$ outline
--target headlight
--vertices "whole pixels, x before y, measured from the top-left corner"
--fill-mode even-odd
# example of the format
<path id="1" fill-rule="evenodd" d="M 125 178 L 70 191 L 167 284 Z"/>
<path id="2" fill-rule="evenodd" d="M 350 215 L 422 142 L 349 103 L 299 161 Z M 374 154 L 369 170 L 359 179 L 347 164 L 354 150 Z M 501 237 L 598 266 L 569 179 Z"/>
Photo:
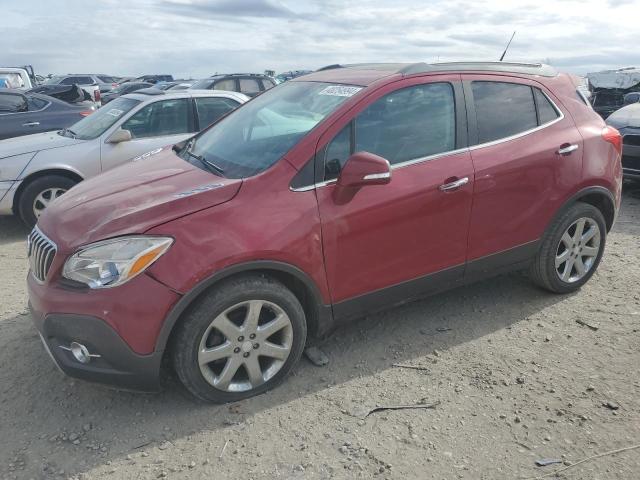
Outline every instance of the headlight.
<path id="1" fill-rule="evenodd" d="M 130 236 L 99 242 L 85 247 L 70 257 L 66 262 L 63 269 L 63 277 L 86 284 L 91 288 L 107 288 L 123 284 L 141 273 L 163 254 L 173 244 L 173 239 L 165 237 L 139 236 Z"/>

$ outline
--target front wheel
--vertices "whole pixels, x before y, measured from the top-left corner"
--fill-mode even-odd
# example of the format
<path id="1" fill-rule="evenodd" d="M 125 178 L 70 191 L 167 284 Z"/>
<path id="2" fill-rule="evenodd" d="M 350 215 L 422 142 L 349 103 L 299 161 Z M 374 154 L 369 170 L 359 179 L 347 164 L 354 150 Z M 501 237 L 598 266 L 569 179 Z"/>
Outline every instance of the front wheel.
<path id="1" fill-rule="evenodd" d="M 201 400 L 222 403 L 241 400 L 264 392 L 274 387 L 284 379 L 300 358 L 305 344 L 307 330 L 304 312 L 300 303 L 293 293 L 280 283 L 267 277 L 251 276 L 231 280 L 216 286 L 190 309 L 175 333 L 171 346 L 174 369 L 188 391 Z"/>
<path id="2" fill-rule="evenodd" d="M 589 204 L 577 202 L 566 209 L 554 222 L 549 228 L 543 237 L 541 247 L 531 267 L 531 276 L 533 281 L 541 287 L 556 293 L 567 293 L 577 290 L 588 281 L 595 272 L 600 262 L 605 247 L 606 235 L 606 225 L 602 213 L 595 207 Z"/>
<path id="3" fill-rule="evenodd" d="M 23 190 L 18 201 L 18 213 L 24 224 L 31 228 L 35 225 L 38 219 L 51 202 L 65 193 L 77 183 L 72 179 L 58 175 L 48 175 L 36 179 L 30 182 Z"/>

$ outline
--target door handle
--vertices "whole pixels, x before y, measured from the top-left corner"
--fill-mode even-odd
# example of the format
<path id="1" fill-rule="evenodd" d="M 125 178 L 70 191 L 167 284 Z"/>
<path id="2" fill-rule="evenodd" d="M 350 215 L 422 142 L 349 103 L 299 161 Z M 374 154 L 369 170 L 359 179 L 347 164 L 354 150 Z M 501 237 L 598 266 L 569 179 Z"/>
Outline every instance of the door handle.
<path id="1" fill-rule="evenodd" d="M 23 126 L 35 126 L 40 125 L 40 122 L 30 122 L 23 124 Z"/>
<path id="2" fill-rule="evenodd" d="M 568 155 L 579 148 L 577 144 L 563 144 L 559 150 L 557 152 L 558 154 L 563 155 Z"/>
<path id="3" fill-rule="evenodd" d="M 468 177 L 464 177 L 459 179 L 452 182 L 443 184 L 439 186 L 439 190 L 444 191 L 449 191 L 454 190 L 468 183 L 469 182 L 469 178 Z"/>

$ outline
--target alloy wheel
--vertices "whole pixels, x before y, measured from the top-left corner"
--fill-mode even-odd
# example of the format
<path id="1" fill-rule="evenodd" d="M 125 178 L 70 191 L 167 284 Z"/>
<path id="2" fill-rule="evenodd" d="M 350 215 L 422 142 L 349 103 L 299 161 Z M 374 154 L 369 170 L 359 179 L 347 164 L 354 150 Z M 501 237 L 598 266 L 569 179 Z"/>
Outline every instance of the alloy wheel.
<path id="1" fill-rule="evenodd" d="M 53 187 L 44 190 L 38 194 L 34 200 L 33 205 L 33 212 L 36 218 L 39 218 L 44 210 L 45 210 L 52 201 L 64 194 L 67 190 L 63 188 Z"/>
<path id="2" fill-rule="evenodd" d="M 274 303 L 262 300 L 250 300 L 233 305 L 215 317 L 203 334 L 200 343 L 197 358 L 202 375 L 207 382 L 217 389 L 229 392 L 241 392 L 253 389 L 270 380 L 283 366 L 290 354 L 293 342 L 293 329 L 290 318 L 283 309 Z"/>
<path id="3" fill-rule="evenodd" d="M 556 272 L 561 280 L 568 283 L 573 283 L 579 281 L 588 273 L 595 263 L 599 253 L 601 245 L 601 233 L 598 223 L 592 219 L 587 217 L 583 217 L 578 219 L 569 226 L 562 236 L 556 251 L 555 264 Z"/>

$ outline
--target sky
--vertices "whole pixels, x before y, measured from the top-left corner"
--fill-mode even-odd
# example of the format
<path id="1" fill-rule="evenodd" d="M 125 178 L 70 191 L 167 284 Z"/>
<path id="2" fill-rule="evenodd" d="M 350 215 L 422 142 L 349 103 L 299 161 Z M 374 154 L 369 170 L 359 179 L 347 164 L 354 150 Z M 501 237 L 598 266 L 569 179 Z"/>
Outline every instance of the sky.
<path id="1" fill-rule="evenodd" d="M 217 73 L 280 71 L 296 69 L 313 69 L 336 63 L 383 62 L 425 62 L 499 59 L 512 33 L 517 32 L 504 60 L 550 63 L 561 70 L 579 74 L 600 70 L 640 65 L 640 51 L 637 47 L 640 34 L 640 0 L 538 0 L 532 1 L 404 0 L 99 0 L 1 0 L 0 66 L 33 65 L 37 73 L 101 73 L 124 76 L 171 73 L 177 78 L 201 78 Z"/>

